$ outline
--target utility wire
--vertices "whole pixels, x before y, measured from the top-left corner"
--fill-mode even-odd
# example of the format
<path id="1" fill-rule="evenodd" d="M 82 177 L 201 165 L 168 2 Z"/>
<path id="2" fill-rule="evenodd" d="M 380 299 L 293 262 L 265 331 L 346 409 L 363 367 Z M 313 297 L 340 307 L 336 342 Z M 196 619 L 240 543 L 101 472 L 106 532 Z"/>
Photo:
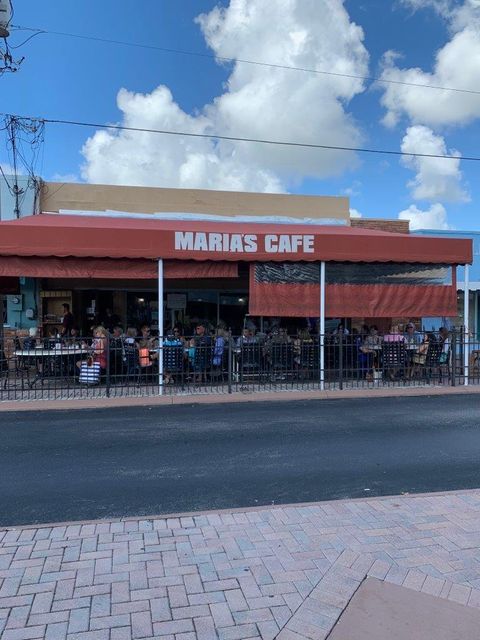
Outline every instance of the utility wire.
<path id="1" fill-rule="evenodd" d="M 373 82 L 438 90 L 480 95 L 480 90 L 441 86 L 388 79 L 372 76 L 365 76 L 353 74 L 347 74 L 323 70 L 279 64 L 263 62 L 253 60 L 220 56 L 212 54 L 179 49 L 169 48 L 152 45 L 71 33 L 45 30 L 36 28 L 18 26 L 14 25 L 13 28 L 17 30 L 30 31 L 35 32 L 34 35 L 51 35 L 74 38 L 91 41 L 139 48 L 167 53 L 211 59 L 218 61 L 233 63 L 238 63 L 271 68 L 297 71 L 322 75 L 362 80 Z"/>
<path id="2" fill-rule="evenodd" d="M 480 157 L 459 155 L 455 156 L 440 154 L 416 153 L 407 153 L 402 151 L 356 147 L 351 147 L 298 142 L 240 137 L 215 134 L 205 134 L 182 131 L 177 131 L 124 126 L 120 125 L 107 124 L 58 119 L 39 118 L 1 113 L 0 116 L 12 117 L 20 120 L 35 121 L 46 124 L 54 124 L 107 129 L 122 131 L 139 132 L 166 135 L 241 142 L 290 147 L 331 150 L 412 157 L 445 159 L 462 161 L 480 161 Z"/>
<path id="3" fill-rule="evenodd" d="M 29 36 L 22 42 L 21 43 L 14 46 L 10 45 L 10 49 L 14 50 L 22 47 L 27 43 L 37 36 L 42 34 L 42 32 L 38 31 L 34 33 L 33 33 Z"/>

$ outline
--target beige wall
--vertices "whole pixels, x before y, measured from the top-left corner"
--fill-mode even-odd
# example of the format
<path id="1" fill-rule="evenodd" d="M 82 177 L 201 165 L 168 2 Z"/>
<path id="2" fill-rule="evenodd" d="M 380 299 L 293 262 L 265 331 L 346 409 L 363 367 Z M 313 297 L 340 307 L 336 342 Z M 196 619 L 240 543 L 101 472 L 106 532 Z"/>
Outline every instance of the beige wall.
<path id="1" fill-rule="evenodd" d="M 42 212 L 57 212 L 61 210 L 101 211 L 110 210 L 137 213 L 176 212 L 201 213 L 230 216 L 235 215 L 282 215 L 303 218 L 328 218 L 349 221 L 349 199 L 345 197 L 290 195 L 183 189 L 174 189 L 121 186 L 45 182 L 42 189 L 40 206 Z"/>

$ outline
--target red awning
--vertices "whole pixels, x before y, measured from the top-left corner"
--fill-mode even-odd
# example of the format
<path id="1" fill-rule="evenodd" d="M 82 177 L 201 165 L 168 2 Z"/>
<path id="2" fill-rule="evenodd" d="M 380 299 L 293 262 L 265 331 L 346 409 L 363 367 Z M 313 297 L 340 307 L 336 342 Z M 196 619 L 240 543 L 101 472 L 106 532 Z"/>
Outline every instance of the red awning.
<path id="1" fill-rule="evenodd" d="M 63 278 L 131 279 L 156 279 L 158 275 L 158 266 L 155 260 L 138 259 L 85 258 L 81 260 L 70 257 L 63 258 L 49 257 L 42 258 L 35 257 L 0 256 L 0 279 L 12 276 L 25 277 Z M 167 260 L 164 264 L 164 279 L 226 278 L 238 278 L 238 263 L 216 262 L 202 262 Z"/>
<path id="2" fill-rule="evenodd" d="M 174 259 L 204 261 L 309 261 L 392 262 L 463 264 L 472 262 L 472 240 L 416 236 L 353 227 L 277 224 L 165 220 L 155 219 L 47 214 L 43 214 L 0 223 L 0 255 L 9 256 L 145 259 Z"/>
<path id="3" fill-rule="evenodd" d="M 330 263 L 326 266 L 325 311 L 326 317 L 411 317 L 426 316 L 439 317 L 457 316 L 456 266 L 432 269 L 430 264 L 426 270 L 423 265 L 397 265 L 393 272 L 388 265 L 355 265 L 355 269 L 348 269 L 352 282 L 345 282 L 345 263 Z M 317 265 L 264 264 L 250 265 L 249 312 L 252 316 L 318 317 L 320 308 L 320 273 Z"/>
<path id="4" fill-rule="evenodd" d="M 454 285 L 446 286 L 378 285 L 326 285 L 325 298 L 325 312 L 327 317 L 372 317 L 379 318 L 428 316 L 433 317 L 451 317 L 457 315 L 457 291 Z M 250 283 L 249 313 L 254 316 L 297 317 L 318 317 L 320 305 L 320 285 L 271 285 Z"/>

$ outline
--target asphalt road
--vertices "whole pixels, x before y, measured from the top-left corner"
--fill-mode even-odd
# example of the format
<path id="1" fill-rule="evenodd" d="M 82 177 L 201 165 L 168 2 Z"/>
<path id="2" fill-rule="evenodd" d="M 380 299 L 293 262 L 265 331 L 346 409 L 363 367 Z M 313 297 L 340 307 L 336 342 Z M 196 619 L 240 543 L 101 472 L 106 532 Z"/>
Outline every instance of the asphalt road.
<path id="1" fill-rule="evenodd" d="M 459 396 L 349 400 L 272 402 L 231 405 L 196 405 L 167 407 L 15 413 L 0 413 L 0 525 L 26 524 L 252 506 L 357 497 L 480 487 L 480 396 Z"/>

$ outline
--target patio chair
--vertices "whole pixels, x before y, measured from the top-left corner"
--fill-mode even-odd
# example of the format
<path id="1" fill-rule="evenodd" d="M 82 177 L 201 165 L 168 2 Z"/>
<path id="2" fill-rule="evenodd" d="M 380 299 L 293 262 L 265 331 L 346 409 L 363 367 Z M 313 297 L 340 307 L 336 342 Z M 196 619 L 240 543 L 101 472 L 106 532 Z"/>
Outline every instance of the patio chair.
<path id="1" fill-rule="evenodd" d="M 449 354 L 447 354 L 447 363 L 442 365 L 441 361 L 443 350 L 443 345 L 440 343 L 431 342 L 428 347 L 428 348 L 425 360 L 424 371 L 424 376 L 429 383 L 435 371 L 438 371 L 439 382 L 442 378 L 441 371 L 442 366 L 447 366 L 449 371 Z"/>
<path id="2" fill-rule="evenodd" d="M 213 346 L 208 344 L 204 345 L 199 345 L 195 347 L 193 359 L 193 364 L 194 378 L 196 382 L 206 381 L 207 375 L 211 370 L 213 354 Z"/>
<path id="3" fill-rule="evenodd" d="M 293 371 L 293 345 L 290 343 L 272 343 L 270 350 L 270 359 L 271 371 L 273 379 L 286 379 L 287 375 Z"/>
<path id="4" fill-rule="evenodd" d="M 178 376 L 183 374 L 184 360 L 184 349 L 182 345 L 163 346 L 163 366 L 164 374 L 170 376 Z"/>
<path id="5" fill-rule="evenodd" d="M 245 344 L 240 347 L 239 362 L 240 380 L 242 381 L 246 378 L 255 376 L 259 374 L 261 369 L 261 346 L 258 344 Z"/>
<path id="6" fill-rule="evenodd" d="M 140 376 L 140 367 L 138 351 L 136 347 L 132 345 L 125 344 L 125 378 L 127 383 L 132 381 L 137 384 L 138 384 Z"/>
<path id="7" fill-rule="evenodd" d="M 311 342 L 302 342 L 300 349 L 299 374 L 308 377 L 313 375 L 315 371 L 318 371 L 319 367 L 319 347 L 317 343 Z"/>
<path id="8" fill-rule="evenodd" d="M 383 371 L 386 372 L 389 379 L 393 381 L 405 368 L 406 362 L 406 352 L 403 342 L 384 342 L 382 350 L 382 355 Z"/>

